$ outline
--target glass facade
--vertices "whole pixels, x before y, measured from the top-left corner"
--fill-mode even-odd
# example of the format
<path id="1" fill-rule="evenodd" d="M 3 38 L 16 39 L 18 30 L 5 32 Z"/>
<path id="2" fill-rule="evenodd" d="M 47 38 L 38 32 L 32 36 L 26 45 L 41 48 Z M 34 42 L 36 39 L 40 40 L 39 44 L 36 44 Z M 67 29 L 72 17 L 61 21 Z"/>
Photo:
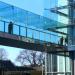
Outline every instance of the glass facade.
<path id="1" fill-rule="evenodd" d="M 51 54 L 47 53 L 47 71 L 46 69 L 47 73 L 46 71 L 47 75 L 71 75 L 71 68 L 72 64 L 71 66 L 71 60 L 69 52 L 58 52 L 54 53 L 49 53 Z"/>
<path id="2" fill-rule="evenodd" d="M 8 20 L 9 22 L 10 20 L 13 21 L 15 23 L 21 24 L 22 26 L 29 26 L 29 27 L 31 26 L 36 28 L 45 29 L 47 30 L 48 28 L 53 28 L 56 27 L 60 25 L 60 26 L 65 26 L 67 24 L 60 22 L 57 21 L 58 16 L 55 14 L 51 12 L 49 13 L 48 11 L 44 13 L 47 14 L 49 17 L 46 17 L 45 15 L 41 16 L 40 15 L 24 10 L 23 9 L 13 6 L 9 4 L 7 4 L 3 2 L 0 2 L 0 20 L 4 19 L 4 20 Z M 50 7 L 51 8 L 55 7 L 57 5 L 57 0 L 51 0 L 51 2 L 48 2 L 48 0 L 46 1 L 47 2 L 46 4 L 47 4 L 46 6 L 46 9 L 47 7 L 49 8 Z M 49 6 L 47 6 L 48 4 L 47 3 L 50 3 Z M 51 4 L 53 4 L 51 5 Z M 9 11 L 9 10 L 11 10 Z M 48 13 L 47 12 L 48 12 Z"/>
<path id="3" fill-rule="evenodd" d="M 66 14 L 68 16 L 68 9 L 67 9 L 67 6 L 68 6 L 68 1 L 67 0 L 46 0 L 46 1 L 44 1 L 44 9 L 46 9 L 44 10 L 44 16 L 48 17 L 48 18 L 65 24 L 68 24 L 68 17 L 66 17 L 63 14 Z M 58 24 L 59 27 L 63 27 L 63 25 Z M 55 12 L 52 11 L 50 10 L 55 10 Z M 64 25 L 65 27 L 66 25 Z M 65 29 L 66 32 L 66 29 Z M 62 13 L 64 13 L 62 14 Z M 58 10 L 58 11 L 57 11 Z"/>

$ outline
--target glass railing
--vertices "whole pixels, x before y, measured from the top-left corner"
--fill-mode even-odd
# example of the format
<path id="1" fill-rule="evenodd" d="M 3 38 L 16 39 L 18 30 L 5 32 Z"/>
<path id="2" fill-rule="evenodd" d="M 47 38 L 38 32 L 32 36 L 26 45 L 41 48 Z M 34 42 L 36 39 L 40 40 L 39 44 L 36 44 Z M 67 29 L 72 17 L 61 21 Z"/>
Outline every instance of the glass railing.
<path id="1" fill-rule="evenodd" d="M 23 26 L 17 24 L 13 24 L 13 35 L 16 35 L 21 36 L 27 38 L 31 41 L 33 42 L 42 44 L 43 43 L 53 43 L 58 44 L 58 43 L 60 40 L 61 36 L 58 36 L 57 32 L 56 34 L 55 34 L 41 30 L 36 29 Z M 4 21 L 0 20 L 0 30 L 1 32 L 5 32 L 8 33 L 8 28 L 9 22 Z"/>

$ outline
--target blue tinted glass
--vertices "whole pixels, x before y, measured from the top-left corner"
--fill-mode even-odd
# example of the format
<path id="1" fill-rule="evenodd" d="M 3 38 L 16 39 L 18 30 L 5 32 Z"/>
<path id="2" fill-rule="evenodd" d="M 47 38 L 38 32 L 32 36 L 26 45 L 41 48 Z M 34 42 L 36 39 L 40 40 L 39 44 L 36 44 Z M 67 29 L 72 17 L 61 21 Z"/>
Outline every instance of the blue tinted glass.
<path id="1" fill-rule="evenodd" d="M 45 34 L 45 41 L 50 42 L 50 34 Z"/>
<path id="2" fill-rule="evenodd" d="M 19 26 L 13 25 L 13 34 L 19 35 Z"/>
<path id="3" fill-rule="evenodd" d="M 24 27 L 20 27 L 20 35 L 22 36 L 26 36 L 26 28 Z"/>
<path id="4" fill-rule="evenodd" d="M 66 24 L 59 22 L 58 21 L 58 15 L 57 14 L 52 12 L 49 10 L 44 10 L 44 15 L 43 16 L 33 13 L 29 11 L 24 10 L 20 8 L 13 6 L 9 5 L 11 4 L 5 4 L 7 3 L 0 2 L 0 16 L 5 19 L 10 20 L 12 20 L 17 23 L 23 23 L 25 25 L 29 26 L 33 26 L 37 28 L 46 29 L 56 27 L 60 25 L 60 26 L 64 25 L 63 26 Z M 48 7 L 48 9 L 55 8 L 57 5 L 58 7 L 58 1 L 56 0 L 49 0 L 51 1 L 47 0 L 46 2 L 45 0 L 45 6 L 43 7 L 47 9 Z M 5 9 L 5 10 L 2 9 L 6 8 Z"/>
<path id="5" fill-rule="evenodd" d="M 34 37 L 35 39 L 39 39 L 40 36 L 38 31 L 34 31 Z"/>
<path id="6" fill-rule="evenodd" d="M 5 23 L 5 32 L 8 32 L 8 24 L 10 23 Z"/>
<path id="7" fill-rule="evenodd" d="M 33 36 L 34 34 L 33 35 L 33 30 L 31 29 L 27 29 L 27 37 L 34 38 Z"/>
<path id="8" fill-rule="evenodd" d="M 0 31 L 4 31 L 4 22 L 1 22 L 0 20 Z"/>
<path id="9" fill-rule="evenodd" d="M 40 40 L 45 41 L 45 33 L 40 32 Z"/>

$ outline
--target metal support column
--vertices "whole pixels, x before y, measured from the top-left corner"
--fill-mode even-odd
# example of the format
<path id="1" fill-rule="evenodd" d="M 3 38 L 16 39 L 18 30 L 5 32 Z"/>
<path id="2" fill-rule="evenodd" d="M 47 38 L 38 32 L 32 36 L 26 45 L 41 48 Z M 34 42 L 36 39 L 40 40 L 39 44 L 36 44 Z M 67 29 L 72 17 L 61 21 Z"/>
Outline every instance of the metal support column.
<path id="1" fill-rule="evenodd" d="M 45 53 L 45 75 L 47 75 L 47 53 Z"/>
<path id="2" fill-rule="evenodd" d="M 44 45 L 45 51 L 45 75 L 47 75 L 47 50 L 46 45 Z"/>

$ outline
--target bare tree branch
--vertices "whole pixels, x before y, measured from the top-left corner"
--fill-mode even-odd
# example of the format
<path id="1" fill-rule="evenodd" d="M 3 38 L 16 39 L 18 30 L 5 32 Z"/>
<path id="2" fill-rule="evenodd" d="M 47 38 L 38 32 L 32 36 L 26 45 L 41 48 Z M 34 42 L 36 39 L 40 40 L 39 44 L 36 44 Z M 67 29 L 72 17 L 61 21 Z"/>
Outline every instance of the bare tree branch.
<path id="1" fill-rule="evenodd" d="M 44 59 L 44 53 L 35 51 L 27 50 L 25 50 L 21 51 L 17 58 L 15 59 L 23 65 L 27 65 L 24 63 L 29 62 L 30 65 L 35 65 L 33 66 L 37 65 L 41 65 L 43 63 Z"/>
<path id="2" fill-rule="evenodd" d="M 4 48 L 0 48 L 0 60 L 7 60 L 7 53 Z"/>

